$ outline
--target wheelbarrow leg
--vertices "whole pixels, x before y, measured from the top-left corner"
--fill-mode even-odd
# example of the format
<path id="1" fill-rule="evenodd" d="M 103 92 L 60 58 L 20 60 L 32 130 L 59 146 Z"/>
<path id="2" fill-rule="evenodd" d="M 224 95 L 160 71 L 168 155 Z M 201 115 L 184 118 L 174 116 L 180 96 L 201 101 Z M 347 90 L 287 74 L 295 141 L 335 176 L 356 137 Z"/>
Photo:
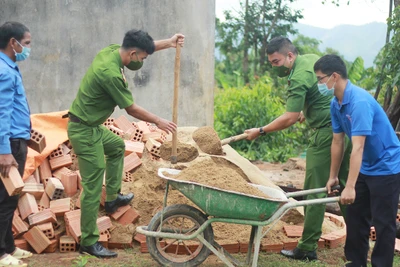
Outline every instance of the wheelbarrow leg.
<path id="1" fill-rule="evenodd" d="M 260 246 L 262 235 L 262 227 L 260 226 L 256 226 L 255 242 L 254 253 L 252 264 L 252 267 L 257 267 L 258 265 L 258 258 L 259 254 Z"/>
<path id="2" fill-rule="evenodd" d="M 257 226 L 252 226 L 251 231 L 249 243 L 248 245 L 248 249 L 246 261 L 246 265 L 248 265 L 249 266 L 251 262 L 251 259 L 253 248 L 254 239 L 257 228 Z"/>

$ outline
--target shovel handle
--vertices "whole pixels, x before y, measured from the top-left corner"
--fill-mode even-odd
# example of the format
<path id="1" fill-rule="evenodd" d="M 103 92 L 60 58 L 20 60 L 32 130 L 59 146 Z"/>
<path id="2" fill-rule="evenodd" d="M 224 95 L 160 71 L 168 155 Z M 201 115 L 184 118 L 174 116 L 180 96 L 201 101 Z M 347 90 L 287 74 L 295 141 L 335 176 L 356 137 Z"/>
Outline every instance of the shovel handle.
<path id="1" fill-rule="evenodd" d="M 229 137 L 222 140 L 221 139 L 221 144 L 222 146 L 228 144 L 232 142 L 238 141 L 244 139 L 248 137 L 248 134 L 246 133 L 245 133 L 238 135 Z"/>

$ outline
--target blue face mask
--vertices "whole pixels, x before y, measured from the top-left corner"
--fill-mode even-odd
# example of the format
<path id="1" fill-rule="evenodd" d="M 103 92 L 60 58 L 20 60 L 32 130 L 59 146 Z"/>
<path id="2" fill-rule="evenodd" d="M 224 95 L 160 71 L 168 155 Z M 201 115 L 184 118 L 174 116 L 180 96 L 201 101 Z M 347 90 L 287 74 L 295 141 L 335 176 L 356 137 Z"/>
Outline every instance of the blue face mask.
<path id="1" fill-rule="evenodd" d="M 331 76 L 326 83 L 321 83 L 323 84 L 317 83 L 317 84 L 319 92 L 324 96 L 333 96 L 334 94 L 334 88 L 335 82 L 332 87 L 332 88 L 329 89 L 327 85 L 327 83 L 332 76 Z"/>
<path id="2" fill-rule="evenodd" d="M 22 51 L 21 53 L 17 53 L 13 48 L 16 57 L 16 61 L 22 61 L 28 58 L 30 54 L 31 50 L 31 48 L 26 47 L 22 46 L 17 40 L 17 43 L 22 47 Z"/>

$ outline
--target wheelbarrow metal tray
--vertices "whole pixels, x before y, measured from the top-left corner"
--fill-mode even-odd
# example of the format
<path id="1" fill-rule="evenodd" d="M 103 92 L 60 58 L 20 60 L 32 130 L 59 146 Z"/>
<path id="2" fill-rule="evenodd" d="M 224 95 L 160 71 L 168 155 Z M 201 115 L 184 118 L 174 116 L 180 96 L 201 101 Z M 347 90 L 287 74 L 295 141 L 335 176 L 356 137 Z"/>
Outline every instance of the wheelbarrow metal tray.
<path id="1" fill-rule="evenodd" d="M 164 173 L 175 175 L 179 174 L 180 170 L 161 168 L 158 171 L 158 175 L 162 178 L 167 179 L 172 186 L 193 202 L 208 215 L 220 218 L 238 219 L 258 221 L 264 221 L 271 217 L 287 200 L 269 199 L 237 192 L 221 189 L 193 182 L 174 179 L 166 176 Z"/>

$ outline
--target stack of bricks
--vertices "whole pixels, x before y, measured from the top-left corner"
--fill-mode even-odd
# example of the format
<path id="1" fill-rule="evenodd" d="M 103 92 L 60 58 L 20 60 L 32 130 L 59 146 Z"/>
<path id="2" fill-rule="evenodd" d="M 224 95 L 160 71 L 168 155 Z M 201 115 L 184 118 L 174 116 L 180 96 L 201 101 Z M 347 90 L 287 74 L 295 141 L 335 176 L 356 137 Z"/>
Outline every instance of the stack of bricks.
<path id="1" fill-rule="evenodd" d="M 19 179 L 11 179 L 12 183 L 8 186 L 9 194 L 20 194 L 18 208 L 15 213 L 12 230 L 18 247 L 39 253 L 54 253 L 57 249 L 61 252 L 68 252 L 75 251 L 78 247 L 81 235 L 80 222 L 80 199 L 82 192 L 81 178 L 77 162 L 78 158 L 68 140 L 57 147 L 24 182 L 15 167 L 11 169 L 10 175 L 19 177 Z M 146 149 L 154 159 L 159 159 L 159 147 L 166 139 L 166 133 L 155 126 L 145 122 L 130 122 L 126 117 L 122 116 L 116 119 L 110 118 L 103 124 L 115 134 L 124 140 L 125 144 L 124 174 L 123 182 L 133 182 L 133 171 L 142 164 L 141 158 Z M 113 215 L 100 217 L 97 222 L 100 234 L 100 241 L 105 247 L 114 248 L 124 248 L 133 246 L 131 241 L 127 243 L 109 242 L 114 228 L 113 221 L 123 226 L 138 223 L 140 216 L 138 211 L 129 206 L 119 208 Z M 44 135 L 32 129 L 32 135 L 29 146 L 40 154 L 46 146 Z M 103 190 L 101 203 L 104 207 L 105 195 L 105 186 Z"/>

